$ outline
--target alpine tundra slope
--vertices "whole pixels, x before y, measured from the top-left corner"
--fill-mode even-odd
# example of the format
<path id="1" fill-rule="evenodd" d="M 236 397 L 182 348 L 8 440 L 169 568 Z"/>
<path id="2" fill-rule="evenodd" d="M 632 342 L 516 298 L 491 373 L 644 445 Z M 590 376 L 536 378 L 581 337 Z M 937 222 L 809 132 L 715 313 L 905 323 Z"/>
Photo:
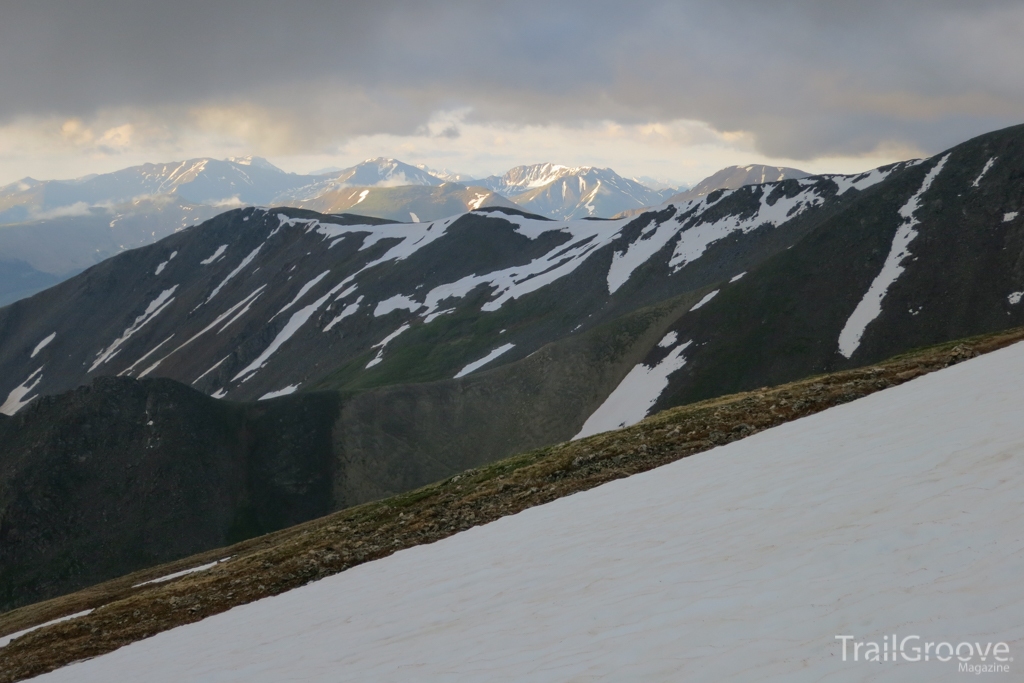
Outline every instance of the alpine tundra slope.
<path id="1" fill-rule="evenodd" d="M 1020 343 L 893 388 L 674 463 L 509 516 L 429 545 L 415 547 L 287 592 L 223 612 L 39 677 L 40 682 L 133 680 L 360 681 L 682 681 L 949 681 L 963 671 L 1015 671 L 1024 636 L 1022 621 L 1024 555 L 1022 477 L 1024 345 Z"/>

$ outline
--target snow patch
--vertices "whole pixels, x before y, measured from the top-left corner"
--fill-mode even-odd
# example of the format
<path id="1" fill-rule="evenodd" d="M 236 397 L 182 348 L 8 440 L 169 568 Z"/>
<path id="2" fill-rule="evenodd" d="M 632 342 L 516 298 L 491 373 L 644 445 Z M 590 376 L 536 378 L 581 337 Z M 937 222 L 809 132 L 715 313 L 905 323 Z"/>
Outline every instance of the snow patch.
<path id="1" fill-rule="evenodd" d="M 88 609 L 76 613 L 55 619 L 46 622 L 23 630 L 0 637 L 0 648 L 4 647 L 14 640 L 29 633 L 39 629 L 88 615 L 94 611 L 93 609 Z"/>
<path id="2" fill-rule="evenodd" d="M 1012 292 L 1008 297 L 1008 301 L 1011 305 L 1015 305 L 1019 303 L 1024 295 L 1024 291 Z"/>
<path id="3" fill-rule="evenodd" d="M 669 354 L 654 367 L 649 367 L 641 363 L 635 366 L 603 403 L 587 420 L 579 432 L 574 436 L 573 440 L 632 425 L 644 419 L 669 383 L 669 376 L 687 363 L 682 354 L 693 342 L 688 341 L 671 350 Z"/>
<path id="4" fill-rule="evenodd" d="M 106 363 L 119 351 L 121 346 L 132 336 L 140 330 L 170 305 L 174 300 L 173 295 L 179 285 L 175 285 L 169 289 L 165 290 L 147 306 L 142 315 L 138 316 L 132 324 L 125 330 L 123 334 L 108 347 L 100 351 L 88 372 L 92 372 L 102 364 Z"/>
<path id="5" fill-rule="evenodd" d="M 239 265 L 226 276 L 214 289 L 204 303 L 207 303 L 218 294 L 221 289 L 254 259 L 261 249 L 263 245 L 261 244 L 246 256 Z"/>
<path id="6" fill-rule="evenodd" d="M 744 188 L 740 191 L 760 193 L 760 207 L 748 217 L 728 215 L 712 222 L 703 222 L 703 213 L 699 213 L 696 222 L 685 228 L 680 235 L 669 264 L 675 273 L 685 266 L 701 257 L 712 244 L 736 232 L 747 234 L 764 226 L 777 227 L 795 218 L 807 210 L 824 202 L 816 186 L 807 187 L 792 197 L 779 197 L 772 205 L 767 202 L 777 185 L 765 185 Z M 685 206 L 679 213 L 685 214 L 691 209 Z M 698 206 L 706 197 L 695 202 Z"/>
<path id="7" fill-rule="evenodd" d="M 467 365 L 458 372 L 454 377 L 455 379 L 463 377 L 486 365 L 497 358 L 515 347 L 515 344 L 507 343 L 493 350 L 484 357 Z"/>
<path id="8" fill-rule="evenodd" d="M 374 317 L 380 317 L 397 310 L 408 310 L 413 313 L 423 307 L 423 305 L 406 296 L 398 294 L 378 303 L 374 311 Z"/>
<path id="9" fill-rule="evenodd" d="M 746 270 L 736 275 L 729 280 L 729 283 L 734 283 L 741 279 L 746 274 Z"/>
<path id="10" fill-rule="evenodd" d="M 266 349 L 251 363 L 234 377 L 231 381 L 237 381 L 243 377 L 247 380 L 266 364 L 272 355 L 302 327 L 320 308 L 331 297 L 341 288 L 343 283 L 336 286 L 317 300 L 293 314 L 289 320 Z"/>
<path id="11" fill-rule="evenodd" d="M 32 352 L 29 358 L 35 358 L 37 354 L 41 351 L 47 346 L 54 340 L 56 336 L 56 332 L 54 332 L 49 335 L 39 342 Z"/>
<path id="12" fill-rule="evenodd" d="M 169 257 L 166 261 L 160 263 L 157 267 L 154 274 L 159 276 L 163 271 L 170 261 L 174 259 L 178 252 L 174 251 Z"/>
<path id="13" fill-rule="evenodd" d="M 880 315 L 882 302 L 888 289 L 905 270 L 901 262 L 907 257 L 909 245 L 917 235 L 916 226 L 920 223 L 914 216 L 920 205 L 921 198 L 942 170 L 950 155 L 946 153 L 928 173 L 919 189 L 898 212 L 904 220 L 897 230 L 890 251 L 882 268 L 857 306 L 846 323 L 839 337 L 838 346 L 839 353 L 849 359 L 859 346 L 863 335 L 868 325 Z"/>
<path id="14" fill-rule="evenodd" d="M 132 588 L 135 588 L 147 585 L 166 582 L 184 576 L 207 570 L 232 558 L 228 557 L 192 568 L 183 570 L 154 579 L 133 585 Z"/>
<path id="15" fill-rule="evenodd" d="M 36 397 L 35 395 L 29 396 L 42 380 L 42 371 L 44 366 L 40 366 L 37 370 L 32 373 L 22 384 L 16 387 L 11 391 L 6 400 L 0 407 L 0 413 L 5 415 L 12 416 Z"/>
<path id="16" fill-rule="evenodd" d="M 983 178 L 994 164 L 998 157 L 993 157 L 988 159 L 979 175 L 972 183 L 972 187 L 977 188 L 979 187 L 980 183 Z"/>
<path id="17" fill-rule="evenodd" d="M 691 312 L 697 310 L 702 307 L 709 302 L 718 294 L 720 290 L 714 290 L 706 295 L 697 303 L 688 310 Z"/>
<path id="18" fill-rule="evenodd" d="M 360 296 L 356 301 L 346 306 L 341 313 L 329 322 L 322 331 L 327 332 L 343 320 L 357 312 L 364 297 Z"/>
<path id="19" fill-rule="evenodd" d="M 449 314 L 455 312 L 456 308 L 449 308 L 443 310 L 437 311 L 428 315 L 424 318 L 424 323 L 430 323 L 435 319 L 443 315 Z M 504 330 L 501 331 L 504 332 Z"/>
<path id="20" fill-rule="evenodd" d="M 332 272 L 328 270 L 320 274 L 304 285 L 292 300 L 271 317 L 272 320 L 282 313 L 294 306 L 305 294 L 328 275 Z"/>
<path id="21" fill-rule="evenodd" d="M 227 360 L 231 355 L 231 353 L 220 360 L 203 373 L 192 382 L 193 385 L 197 383 L 206 376 L 215 370 Z"/>
<path id="22" fill-rule="evenodd" d="M 668 348 L 677 343 L 678 337 L 677 333 L 674 331 L 670 331 L 658 342 L 657 346 L 661 348 Z"/>
<path id="23" fill-rule="evenodd" d="M 848 175 L 826 176 L 836 184 L 838 189 L 835 196 L 840 196 L 851 189 L 855 189 L 861 191 L 886 179 L 898 166 L 894 166 L 888 170 L 876 169 L 860 174 L 854 175 Z"/>
<path id="24" fill-rule="evenodd" d="M 202 265 L 209 265 L 213 263 L 221 258 L 229 245 L 225 244 L 218 247 L 214 253 L 209 257 L 199 262 Z"/>
<path id="25" fill-rule="evenodd" d="M 368 363 L 364 368 L 368 369 L 378 364 L 382 361 L 384 351 L 387 345 L 405 331 L 410 329 L 410 325 L 405 323 L 378 343 L 373 345 L 371 348 L 379 348 L 377 356 Z"/>
<path id="26" fill-rule="evenodd" d="M 664 247 L 679 232 L 679 224 L 670 218 L 663 223 L 655 223 L 644 230 L 637 240 L 627 245 L 624 251 L 613 253 L 612 260 L 607 277 L 607 282 L 609 294 L 613 294 L 626 282 L 637 268 L 647 262 L 650 258 Z"/>
<path id="27" fill-rule="evenodd" d="M 241 307 L 245 306 L 244 310 L 233 318 L 227 323 L 229 325 L 242 314 L 247 311 L 253 302 L 262 295 L 266 285 L 262 285 L 246 297 L 223 313 L 200 331 L 187 340 L 149 367 L 144 370 L 138 377 L 140 379 L 144 377 L 154 370 L 165 360 L 203 335 L 219 325 Z"/>
<path id="28" fill-rule="evenodd" d="M 412 222 L 416 223 L 420 223 L 420 220 L 416 213 L 410 211 L 409 214 L 412 221 Z"/>
<path id="29" fill-rule="evenodd" d="M 1003 222 L 1010 222 L 1014 220 L 1018 216 L 1018 212 L 1007 212 L 1009 213 L 1004 213 Z"/>
<path id="30" fill-rule="evenodd" d="M 276 391 L 272 391 L 260 396 L 258 400 L 263 400 L 290 395 L 296 392 L 300 385 L 301 384 L 293 384 L 295 385 L 290 385 L 282 389 Z"/>

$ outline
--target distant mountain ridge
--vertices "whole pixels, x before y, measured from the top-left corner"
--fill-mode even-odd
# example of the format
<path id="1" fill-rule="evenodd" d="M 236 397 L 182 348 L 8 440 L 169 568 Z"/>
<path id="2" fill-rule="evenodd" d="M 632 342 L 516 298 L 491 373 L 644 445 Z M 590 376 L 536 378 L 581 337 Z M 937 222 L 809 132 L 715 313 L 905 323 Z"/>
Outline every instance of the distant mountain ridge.
<path id="1" fill-rule="evenodd" d="M 515 167 L 503 175 L 473 181 L 461 174 L 413 166 L 392 158 L 380 157 L 322 175 L 288 174 L 261 157 L 245 156 L 220 160 L 205 158 L 162 164 L 148 164 L 73 180 L 41 181 L 27 178 L 0 188 L 0 261 L 21 265 L 0 271 L 0 305 L 19 299 L 122 251 L 150 243 L 234 206 L 286 205 L 329 213 L 354 211 L 375 217 L 406 222 L 429 221 L 488 206 L 516 208 L 557 220 L 635 214 L 650 206 L 661 205 L 674 190 L 655 190 L 608 169 L 563 166 L 549 163 Z"/>
<path id="2" fill-rule="evenodd" d="M 742 167 L 738 166 L 730 166 L 715 173 L 689 189 L 669 197 L 668 202 L 680 202 L 698 198 L 719 189 L 736 189 L 748 185 L 753 185 L 808 177 L 812 174 L 794 168 L 769 166 L 755 164 Z"/>
<path id="3" fill-rule="evenodd" d="M 474 182 L 507 197 L 527 211 L 556 219 L 568 220 L 586 217 L 608 218 L 628 210 L 636 210 L 661 204 L 667 193 L 654 190 L 634 180 L 624 178 L 609 168 L 601 169 L 593 167 L 570 167 L 549 163 L 515 167 L 501 176 L 491 176 Z"/>

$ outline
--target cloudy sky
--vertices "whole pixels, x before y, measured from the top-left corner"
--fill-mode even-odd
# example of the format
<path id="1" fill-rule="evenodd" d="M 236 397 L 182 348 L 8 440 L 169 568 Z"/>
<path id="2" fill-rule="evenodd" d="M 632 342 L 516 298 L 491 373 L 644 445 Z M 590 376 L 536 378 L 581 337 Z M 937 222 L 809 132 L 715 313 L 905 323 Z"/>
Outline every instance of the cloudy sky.
<path id="1" fill-rule="evenodd" d="M 853 171 L 908 157 L 932 154 L 968 137 L 1024 121 L 1024 2 L 1001 0 L 817 0 L 774 0 L 533 2 L 258 0 L 39 0 L 3 5 L 0 22 L 0 185 L 24 177 L 72 177 L 141 163 L 204 156 L 261 154 L 287 170 L 303 172 L 384 155 L 479 176 L 538 161 L 613 167 L 621 173 L 693 182 L 726 165 L 756 162 L 792 165 L 811 171 Z"/>

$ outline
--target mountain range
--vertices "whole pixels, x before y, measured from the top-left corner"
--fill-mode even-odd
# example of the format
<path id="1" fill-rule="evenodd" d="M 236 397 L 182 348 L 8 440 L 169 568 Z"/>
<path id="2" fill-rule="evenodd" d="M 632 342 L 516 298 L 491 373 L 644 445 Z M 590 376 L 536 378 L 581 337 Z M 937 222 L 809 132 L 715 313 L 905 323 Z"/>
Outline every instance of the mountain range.
<path id="1" fill-rule="evenodd" d="M 150 243 L 232 207 L 285 205 L 328 213 L 355 211 L 372 217 L 409 222 L 436 220 L 486 206 L 517 207 L 552 217 L 609 216 L 622 210 L 660 203 L 669 192 L 654 192 L 607 169 L 572 169 L 543 164 L 517 169 L 479 182 L 456 173 L 418 168 L 394 159 L 379 158 L 317 176 L 286 173 L 260 157 L 240 157 L 221 160 L 205 158 L 165 164 L 150 164 L 68 181 L 39 181 L 28 178 L 0 188 L 0 306 L 52 285 L 116 253 Z M 546 183 L 515 184 L 514 179 L 526 175 L 536 179 L 547 175 Z M 522 196 L 510 201 L 491 185 Z"/>
<path id="2" fill-rule="evenodd" d="M 0 460 L 1 591 L 10 600 L 38 598 L 278 526 L 314 512 L 298 506 L 302 491 L 315 490 L 318 510 L 343 508 L 420 486 L 522 451 L 629 425 L 660 409 L 870 363 L 917 347 L 1024 324 L 1024 207 L 1024 126 L 979 137 L 928 159 L 903 162 L 852 176 L 813 176 L 716 191 L 618 220 L 554 220 L 518 209 L 493 207 L 411 224 L 292 208 L 238 208 L 128 253 L 119 254 L 44 292 L 0 309 L 1 437 L 13 446 Z M 87 520 L 144 517 L 155 505 L 163 512 L 150 534 L 179 540 L 146 556 L 131 555 L 137 539 L 110 534 Z M 206 527 L 186 511 L 208 483 L 183 471 L 196 457 L 210 471 L 230 473 Z M 254 436 L 289 410 L 305 434 L 323 435 L 318 447 L 301 446 L 299 434 L 267 440 Z M 86 549 L 100 543 L 119 563 L 98 568 Z M 103 413 L 109 422 L 74 439 L 85 416 Z M 207 426 L 189 433 L 190 413 L 208 416 Z M 160 474 L 141 476 L 152 453 Z M 28 457 L 42 443 L 49 457 Z M 67 527 L 75 543 L 52 532 Z M 161 489 L 161 480 L 186 482 Z"/>

